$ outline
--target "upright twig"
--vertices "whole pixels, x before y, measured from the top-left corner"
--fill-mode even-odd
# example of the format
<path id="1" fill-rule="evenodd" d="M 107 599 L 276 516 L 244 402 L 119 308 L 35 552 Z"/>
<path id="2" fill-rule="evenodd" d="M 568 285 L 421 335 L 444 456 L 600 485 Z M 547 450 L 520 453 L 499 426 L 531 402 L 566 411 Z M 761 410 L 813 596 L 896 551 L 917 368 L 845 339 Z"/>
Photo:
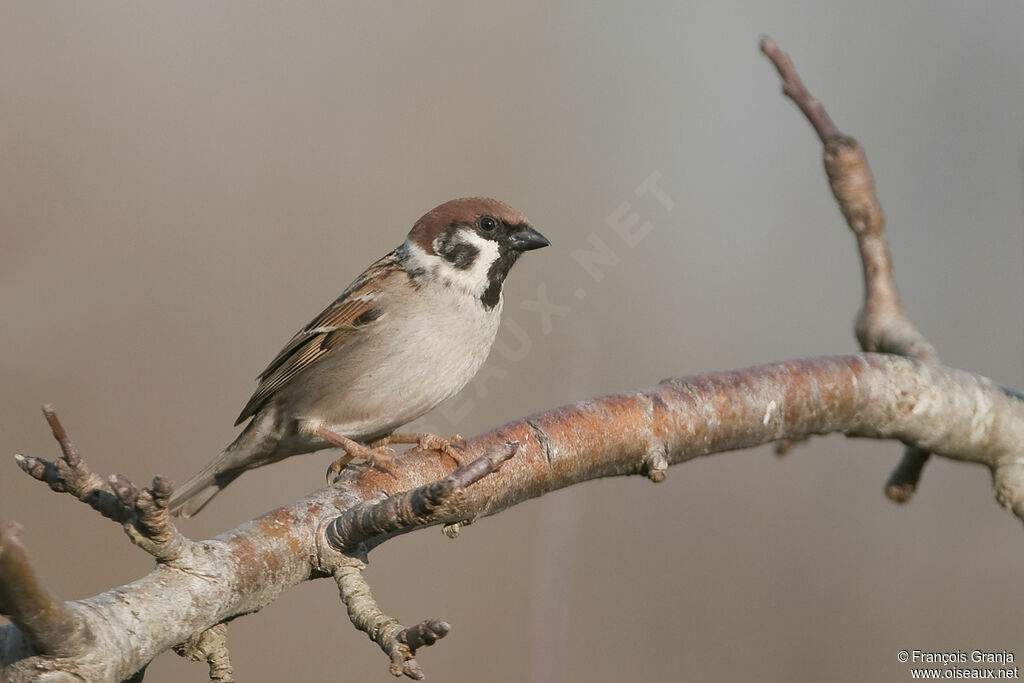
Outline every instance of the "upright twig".
<path id="1" fill-rule="evenodd" d="M 172 482 L 161 474 L 154 478 L 151 488 L 138 489 L 128 478 L 118 474 L 112 475 L 105 480 L 87 465 L 67 431 L 60 422 L 52 405 L 43 406 L 44 415 L 62 451 L 62 457 L 52 462 L 38 457 L 16 454 L 15 459 L 19 467 L 35 479 L 45 482 L 53 491 L 70 493 L 108 518 L 120 523 L 133 542 L 161 562 L 173 563 L 194 550 L 194 543 L 182 535 L 173 523 L 168 512 L 168 501 L 173 490 Z"/>
<path id="2" fill-rule="evenodd" d="M 771 38 L 763 37 L 760 43 L 761 50 L 774 64 L 783 82 L 783 93 L 791 99 L 801 110 L 814 128 L 823 143 L 830 138 L 841 135 L 822 103 L 810 94 L 805 87 L 788 55 L 781 51 Z"/>
<path id="3" fill-rule="evenodd" d="M 865 284 L 864 302 L 855 322 L 856 335 L 862 350 L 895 354 L 935 364 L 939 362 L 936 351 L 916 328 L 904 311 L 892 274 L 891 260 L 885 235 L 885 218 L 874 187 L 874 181 L 864 151 L 855 139 L 840 132 L 831 119 L 822 103 L 811 95 L 802 82 L 790 58 L 769 37 L 761 40 L 761 50 L 775 66 L 783 82 L 783 91 L 800 109 L 814 128 L 823 144 L 824 165 L 832 191 L 843 214 L 858 243 Z M 913 496 L 929 454 L 927 450 L 907 446 L 901 460 L 890 476 L 885 486 L 886 495 L 893 501 L 906 502 Z"/>

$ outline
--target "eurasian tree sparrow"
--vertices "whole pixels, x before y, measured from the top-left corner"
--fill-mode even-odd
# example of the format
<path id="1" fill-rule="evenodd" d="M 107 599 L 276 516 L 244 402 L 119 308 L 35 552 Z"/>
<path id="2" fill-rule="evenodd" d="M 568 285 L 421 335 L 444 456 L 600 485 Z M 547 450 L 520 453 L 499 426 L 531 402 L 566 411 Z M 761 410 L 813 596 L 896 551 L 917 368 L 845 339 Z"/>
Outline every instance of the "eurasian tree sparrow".
<path id="1" fill-rule="evenodd" d="M 360 446 L 349 441 L 368 443 L 391 435 L 396 428 L 420 417 L 463 388 L 484 363 L 495 338 L 502 308 L 502 283 L 522 252 L 547 246 L 549 241 L 529 225 L 521 214 L 501 202 L 486 198 L 463 198 L 444 203 L 417 220 L 404 243 L 369 267 L 326 309 L 293 337 L 260 375 L 257 388 L 235 423 L 252 418 L 242 432 L 221 454 L 172 494 L 170 511 L 185 517 L 198 513 L 219 491 L 244 472 L 295 455 L 348 444 L 349 459 Z"/>

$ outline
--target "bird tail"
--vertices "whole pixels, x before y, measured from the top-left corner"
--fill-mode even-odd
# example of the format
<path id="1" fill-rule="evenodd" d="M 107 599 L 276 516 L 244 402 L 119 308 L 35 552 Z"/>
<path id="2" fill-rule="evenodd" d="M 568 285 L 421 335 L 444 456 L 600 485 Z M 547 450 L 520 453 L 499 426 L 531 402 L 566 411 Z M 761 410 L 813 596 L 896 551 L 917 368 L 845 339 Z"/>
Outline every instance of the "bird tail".
<path id="1" fill-rule="evenodd" d="M 223 489 L 239 476 L 246 471 L 274 461 L 273 457 L 268 457 L 276 448 L 278 439 L 266 433 L 263 423 L 263 415 L 257 415 L 230 445 L 201 470 L 173 492 L 168 507 L 172 515 L 187 518 L 194 516 L 201 510 Z"/>
<path id="2" fill-rule="evenodd" d="M 180 488 L 175 490 L 169 502 L 169 510 L 172 515 L 184 518 L 192 517 L 205 507 L 220 491 L 241 474 L 245 470 L 239 470 L 219 472 L 218 468 L 224 454 L 222 453 L 199 472 L 191 478 Z"/>

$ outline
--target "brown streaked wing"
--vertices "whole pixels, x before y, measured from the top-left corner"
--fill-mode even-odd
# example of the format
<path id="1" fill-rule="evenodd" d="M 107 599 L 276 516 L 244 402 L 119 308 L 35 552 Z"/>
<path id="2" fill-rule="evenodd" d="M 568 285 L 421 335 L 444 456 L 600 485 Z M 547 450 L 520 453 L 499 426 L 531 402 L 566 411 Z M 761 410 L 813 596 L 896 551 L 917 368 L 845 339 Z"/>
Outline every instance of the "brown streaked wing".
<path id="1" fill-rule="evenodd" d="M 374 310 L 379 298 L 382 281 L 388 277 L 388 271 L 395 268 L 398 258 L 394 251 L 376 262 L 361 275 L 334 301 L 290 340 L 258 377 L 259 383 L 254 393 L 236 420 L 236 426 L 256 413 L 274 393 L 300 372 L 346 341 L 356 329 L 369 326 L 380 317 Z"/>

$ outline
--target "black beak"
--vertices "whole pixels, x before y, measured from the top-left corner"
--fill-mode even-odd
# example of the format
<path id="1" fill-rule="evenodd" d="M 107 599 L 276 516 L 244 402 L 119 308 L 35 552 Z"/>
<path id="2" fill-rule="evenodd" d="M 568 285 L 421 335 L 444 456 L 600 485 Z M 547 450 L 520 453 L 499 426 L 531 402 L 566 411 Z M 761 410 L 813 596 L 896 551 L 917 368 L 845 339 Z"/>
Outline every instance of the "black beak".
<path id="1" fill-rule="evenodd" d="M 525 225 L 524 227 L 511 235 L 509 239 L 509 243 L 512 249 L 521 252 L 542 248 L 550 245 L 549 240 L 533 228 Z"/>

